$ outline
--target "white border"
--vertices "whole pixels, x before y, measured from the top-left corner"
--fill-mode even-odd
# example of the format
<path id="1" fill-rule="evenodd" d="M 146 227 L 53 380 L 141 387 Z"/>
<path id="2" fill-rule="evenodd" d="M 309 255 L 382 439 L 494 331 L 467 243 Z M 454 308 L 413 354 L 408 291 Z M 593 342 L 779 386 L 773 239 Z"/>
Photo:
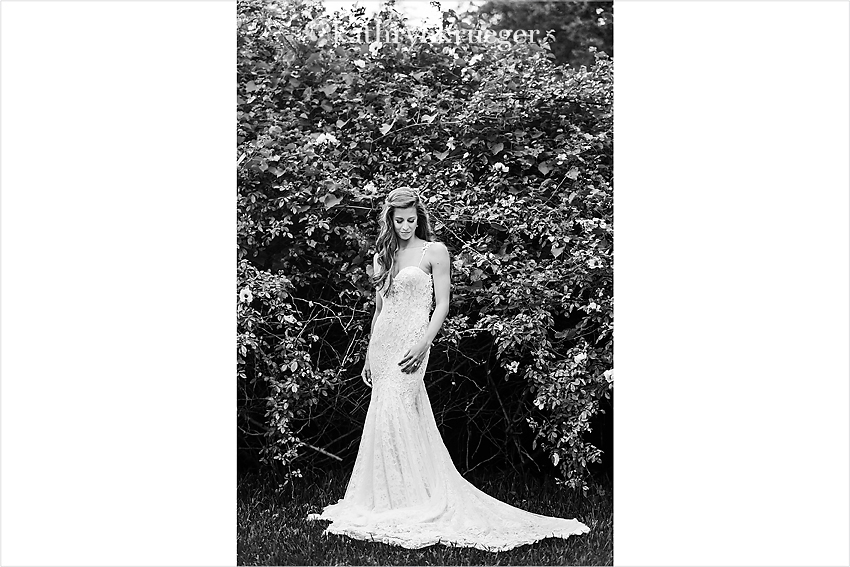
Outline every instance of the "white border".
<path id="1" fill-rule="evenodd" d="M 850 558 L 848 401 L 848 317 L 850 142 L 848 32 L 850 9 L 847 2 L 628 2 L 615 3 L 615 564 L 624 565 L 847 565 Z"/>
<path id="2" fill-rule="evenodd" d="M 229 565 L 235 563 L 235 253 L 235 2 L 2 2 L 2 374 L 2 565 Z"/>

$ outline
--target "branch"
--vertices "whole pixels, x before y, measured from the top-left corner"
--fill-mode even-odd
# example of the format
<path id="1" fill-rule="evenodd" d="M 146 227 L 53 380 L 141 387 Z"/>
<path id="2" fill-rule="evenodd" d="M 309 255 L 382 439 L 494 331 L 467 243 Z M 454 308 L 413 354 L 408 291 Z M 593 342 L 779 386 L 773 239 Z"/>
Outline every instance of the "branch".
<path id="1" fill-rule="evenodd" d="M 392 134 L 395 134 L 403 130 L 417 126 L 428 125 L 435 124 L 432 122 L 419 122 L 421 123 L 416 123 L 396 129 L 395 131 L 390 131 L 386 134 L 382 135 L 377 138 L 371 139 L 370 142 L 375 142 L 384 138 Z M 439 122 L 436 124 L 460 124 L 460 121 L 449 121 L 447 122 Z"/>
<path id="2" fill-rule="evenodd" d="M 342 462 L 343 460 L 342 458 L 329 452 L 325 450 L 304 442 L 302 442 L 303 445 L 313 450 L 332 458 L 338 461 Z"/>

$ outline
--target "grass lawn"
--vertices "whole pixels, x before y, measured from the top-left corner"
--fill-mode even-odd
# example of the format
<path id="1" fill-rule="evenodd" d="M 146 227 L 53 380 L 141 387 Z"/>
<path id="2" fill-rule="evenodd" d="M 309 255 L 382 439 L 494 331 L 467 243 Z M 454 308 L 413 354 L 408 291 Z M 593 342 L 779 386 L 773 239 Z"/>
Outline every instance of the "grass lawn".
<path id="1" fill-rule="evenodd" d="M 238 565 L 613 565 L 613 489 L 610 483 L 593 485 L 585 497 L 558 488 L 551 480 L 526 479 L 515 473 L 478 473 L 468 476 L 468 480 L 485 492 L 509 504 L 540 514 L 577 519 L 591 527 L 590 533 L 565 539 L 551 538 L 503 552 L 489 552 L 468 548 L 455 548 L 439 545 L 413 550 L 385 544 L 360 541 L 333 534 L 321 534 L 329 522 L 307 522 L 307 513 L 318 512 L 325 505 L 336 502 L 344 494 L 349 472 L 341 468 L 329 472 L 322 478 L 301 480 L 293 486 L 277 492 L 273 484 L 256 475 L 247 475 L 240 478 L 238 489 Z"/>

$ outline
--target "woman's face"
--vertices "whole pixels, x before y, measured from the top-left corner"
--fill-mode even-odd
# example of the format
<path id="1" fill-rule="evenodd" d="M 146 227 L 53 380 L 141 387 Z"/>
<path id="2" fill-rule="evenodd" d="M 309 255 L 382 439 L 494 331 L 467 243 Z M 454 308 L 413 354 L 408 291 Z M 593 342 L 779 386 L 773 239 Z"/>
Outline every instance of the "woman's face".
<path id="1" fill-rule="evenodd" d="M 399 239 L 404 240 L 409 240 L 415 232 L 417 225 L 417 217 L 416 208 L 412 206 L 407 208 L 395 208 L 391 218 L 395 232 Z"/>

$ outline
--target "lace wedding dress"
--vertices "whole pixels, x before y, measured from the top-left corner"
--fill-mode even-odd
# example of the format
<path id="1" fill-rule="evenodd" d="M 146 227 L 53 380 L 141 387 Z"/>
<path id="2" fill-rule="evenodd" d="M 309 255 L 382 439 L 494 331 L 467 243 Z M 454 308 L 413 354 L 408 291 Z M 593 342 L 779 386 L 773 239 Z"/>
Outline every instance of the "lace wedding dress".
<path id="1" fill-rule="evenodd" d="M 418 265 L 402 268 L 392 283 L 392 293 L 383 297 L 383 306 L 373 330 L 368 353 L 373 385 L 370 402 L 354 467 L 344 497 L 318 514 L 309 514 L 308 520 L 331 520 L 324 533 L 342 534 L 357 539 L 388 543 L 412 549 L 437 544 L 494 551 L 502 551 L 550 537 L 564 538 L 589 532 L 589 527 L 576 520 L 543 516 L 513 507 L 482 492 L 462 477 L 455 467 L 438 431 L 423 379 L 429 354 L 413 373 L 404 373 L 398 364 L 408 349 L 424 337 L 430 320 L 433 294 L 433 278 Z"/>

